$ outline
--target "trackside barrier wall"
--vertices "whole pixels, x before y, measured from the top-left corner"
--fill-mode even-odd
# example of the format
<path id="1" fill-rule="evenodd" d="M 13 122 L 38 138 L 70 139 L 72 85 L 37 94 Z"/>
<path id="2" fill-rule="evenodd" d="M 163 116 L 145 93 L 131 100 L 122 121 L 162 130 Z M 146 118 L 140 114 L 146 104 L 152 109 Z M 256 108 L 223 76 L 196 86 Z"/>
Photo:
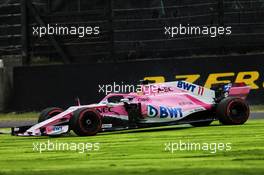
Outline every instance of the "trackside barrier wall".
<path id="1" fill-rule="evenodd" d="M 121 63 L 109 63 L 73 65 L 33 66 L 35 67 L 16 67 L 14 70 L 14 97 L 12 107 L 16 110 L 39 110 L 46 107 L 51 106 L 67 107 L 74 104 L 75 97 L 79 97 L 82 104 L 95 103 L 104 97 L 104 92 L 98 92 L 103 85 L 112 85 L 117 84 L 121 85 L 138 83 L 138 80 L 148 77 L 156 79 L 160 81 L 173 81 L 188 77 L 190 81 L 202 85 L 208 86 L 222 82 L 226 83 L 231 82 L 245 82 L 253 88 L 249 96 L 249 102 L 252 104 L 264 104 L 264 55 L 248 55 L 238 56 L 209 57 L 153 60 L 125 62 Z"/>

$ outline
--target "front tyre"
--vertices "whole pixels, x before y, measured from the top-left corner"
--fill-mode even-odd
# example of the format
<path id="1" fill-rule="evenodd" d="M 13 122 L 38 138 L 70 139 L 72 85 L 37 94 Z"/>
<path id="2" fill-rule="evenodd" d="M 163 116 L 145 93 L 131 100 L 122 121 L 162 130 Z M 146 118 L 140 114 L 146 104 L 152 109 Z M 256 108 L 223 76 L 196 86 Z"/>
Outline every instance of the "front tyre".
<path id="1" fill-rule="evenodd" d="M 92 136 L 97 134 L 101 129 L 102 124 L 102 120 L 100 115 L 96 110 L 87 108 L 82 108 L 84 109 L 79 109 L 76 111 L 74 113 L 71 119 L 70 120 L 70 126 L 73 131 L 79 136 Z"/>
<path id="2" fill-rule="evenodd" d="M 239 125 L 243 124 L 248 120 L 250 112 L 249 107 L 245 100 L 241 98 L 235 97 L 228 97 L 219 102 L 216 111 L 216 115 L 220 122 L 221 123 L 225 125 Z"/>
<path id="3" fill-rule="evenodd" d="M 63 113 L 63 109 L 56 107 L 50 107 L 48 108 L 47 108 L 41 111 L 40 115 L 39 116 L 38 123 L 42 122 L 55 116 L 61 113 L 62 111 Z"/>

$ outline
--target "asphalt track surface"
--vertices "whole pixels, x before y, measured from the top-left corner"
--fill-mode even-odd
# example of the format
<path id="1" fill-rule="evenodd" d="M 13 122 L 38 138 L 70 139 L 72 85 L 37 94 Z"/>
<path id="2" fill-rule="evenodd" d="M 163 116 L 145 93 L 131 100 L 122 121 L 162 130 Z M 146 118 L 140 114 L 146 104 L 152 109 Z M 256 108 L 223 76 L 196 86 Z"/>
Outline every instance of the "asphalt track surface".
<path id="1" fill-rule="evenodd" d="M 36 120 L 28 120 L 26 121 L 0 121 L 0 128 L 9 128 L 13 127 L 28 126 L 33 125 L 37 123 Z M 264 119 L 264 112 L 253 112 L 255 113 L 251 113 L 250 119 Z"/>

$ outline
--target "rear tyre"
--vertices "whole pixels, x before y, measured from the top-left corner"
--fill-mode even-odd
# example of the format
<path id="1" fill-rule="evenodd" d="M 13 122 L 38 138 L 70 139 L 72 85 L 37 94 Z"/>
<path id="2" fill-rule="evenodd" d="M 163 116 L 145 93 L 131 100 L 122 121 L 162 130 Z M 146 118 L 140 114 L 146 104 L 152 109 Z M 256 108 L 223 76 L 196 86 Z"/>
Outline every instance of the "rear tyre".
<path id="1" fill-rule="evenodd" d="M 70 121 L 70 126 L 73 131 L 79 136 L 92 136 L 97 134 L 101 129 L 102 124 L 102 120 L 100 114 L 96 111 L 97 110 L 84 108 L 85 109 L 80 109 L 74 112 L 74 113 Z"/>
<path id="2" fill-rule="evenodd" d="M 56 107 L 49 107 L 51 108 L 47 108 L 42 111 L 41 112 L 39 116 L 38 123 L 42 122 L 55 116 L 61 113 L 62 111 L 63 113 L 63 109 Z"/>
<path id="3" fill-rule="evenodd" d="M 249 107 L 245 100 L 237 97 L 228 97 L 219 102 L 216 111 L 216 115 L 220 122 L 221 123 L 225 125 L 239 125 L 243 124 L 248 120 L 250 111 L 249 108 Z"/>
<path id="4" fill-rule="evenodd" d="M 199 122 L 190 123 L 192 126 L 197 127 L 209 126 L 213 121 L 212 119 L 211 121 L 207 121 Z"/>

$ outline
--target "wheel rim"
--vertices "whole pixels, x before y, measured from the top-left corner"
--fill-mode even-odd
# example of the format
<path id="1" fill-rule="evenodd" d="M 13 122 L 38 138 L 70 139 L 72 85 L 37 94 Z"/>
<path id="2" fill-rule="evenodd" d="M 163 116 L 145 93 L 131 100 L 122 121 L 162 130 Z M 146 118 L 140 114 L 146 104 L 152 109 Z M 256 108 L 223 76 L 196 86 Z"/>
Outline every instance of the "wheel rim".
<path id="1" fill-rule="evenodd" d="M 249 112 L 248 107 L 246 104 L 242 103 L 239 101 L 234 101 L 230 103 L 228 107 L 228 115 L 232 121 L 236 123 L 240 123 L 247 120 L 248 116 L 249 116 Z"/>
<path id="2" fill-rule="evenodd" d="M 91 134 L 95 133 L 100 129 L 100 125 L 101 123 L 100 118 L 97 116 L 98 115 L 92 112 L 85 112 L 81 114 L 79 120 L 80 118 L 79 122 L 80 120 L 80 126 L 83 131 L 89 134 Z"/>

